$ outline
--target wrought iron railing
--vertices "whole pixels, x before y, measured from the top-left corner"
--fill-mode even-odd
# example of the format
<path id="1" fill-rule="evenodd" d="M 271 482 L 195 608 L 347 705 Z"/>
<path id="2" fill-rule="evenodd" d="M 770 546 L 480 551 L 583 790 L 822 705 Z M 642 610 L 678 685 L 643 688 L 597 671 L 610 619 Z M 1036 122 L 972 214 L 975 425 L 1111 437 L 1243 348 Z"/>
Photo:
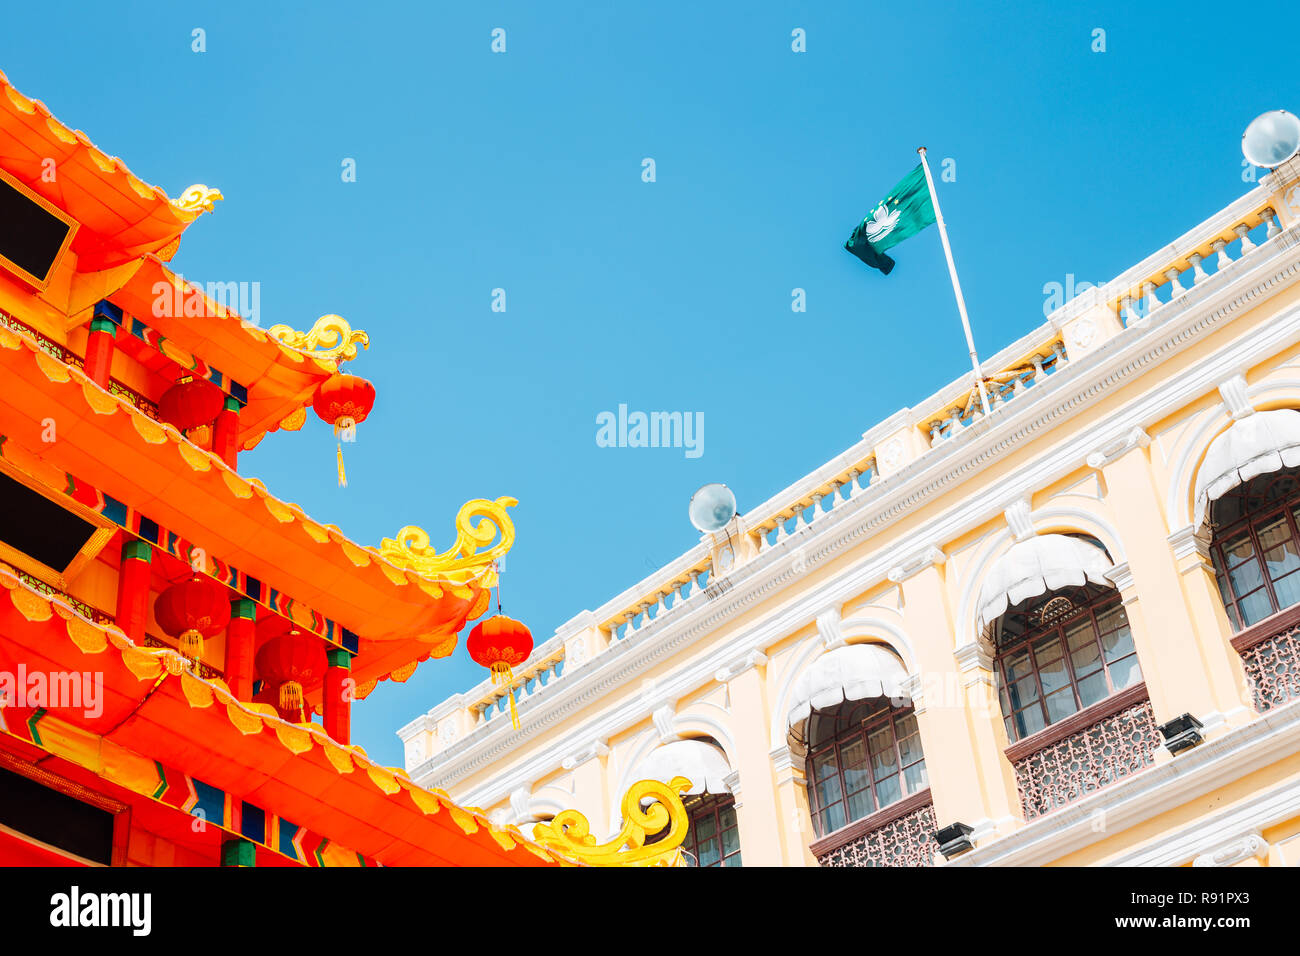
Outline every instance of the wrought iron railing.
<path id="1" fill-rule="evenodd" d="M 1033 819 L 1080 799 L 1153 764 L 1161 739 L 1144 685 L 1136 685 L 1008 748 L 1007 755 L 1013 765 L 1025 820 Z"/>
<path id="2" fill-rule="evenodd" d="M 888 807 L 812 845 L 812 850 L 820 865 L 828 867 L 921 867 L 934 865 L 936 822 L 929 789 L 892 807 Z"/>
<path id="3" fill-rule="evenodd" d="M 1262 713 L 1296 699 L 1300 699 L 1300 608 L 1291 608 L 1243 632 L 1233 640 L 1233 644 L 1240 654 L 1256 710 Z"/>

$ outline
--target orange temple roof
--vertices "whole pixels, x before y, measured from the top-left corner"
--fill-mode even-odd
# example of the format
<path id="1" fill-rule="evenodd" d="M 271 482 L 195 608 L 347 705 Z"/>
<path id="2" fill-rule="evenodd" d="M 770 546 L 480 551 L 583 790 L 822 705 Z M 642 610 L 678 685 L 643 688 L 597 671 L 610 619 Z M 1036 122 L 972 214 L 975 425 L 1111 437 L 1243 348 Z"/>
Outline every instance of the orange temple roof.
<path id="1" fill-rule="evenodd" d="M 137 178 L 120 159 L 104 154 L 81 131 L 73 131 L 56 119 L 42 102 L 25 97 L 0 74 L 0 165 L 39 195 L 61 207 L 83 225 L 72 245 L 82 271 L 97 271 L 120 265 L 150 252 L 169 259 L 183 231 L 202 213 L 202 208 L 170 199 L 162 190 Z M 51 181 L 47 171 L 50 159 L 56 164 L 57 174 Z"/>

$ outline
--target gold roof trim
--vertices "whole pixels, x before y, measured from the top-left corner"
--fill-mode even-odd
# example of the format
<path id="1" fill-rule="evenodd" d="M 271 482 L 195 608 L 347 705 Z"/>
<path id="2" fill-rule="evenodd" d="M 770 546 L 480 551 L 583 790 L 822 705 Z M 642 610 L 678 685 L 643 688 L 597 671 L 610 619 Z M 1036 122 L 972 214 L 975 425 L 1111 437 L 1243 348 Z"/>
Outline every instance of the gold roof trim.
<path id="1" fill-rule="evenodd" d="M 304 333 L 282 324 L 273 326 L 266 331 L 269 337 L 287 347 L 309 353 L 315 359 L 332 359 L 340 363 L 356 359 L 359 344 L 363 350 L 369 348 L 369 338 L 366 332 L 353 329 L 345 319 L 335 314 L 328 314 L 320 317 L 309 331 Z"/>

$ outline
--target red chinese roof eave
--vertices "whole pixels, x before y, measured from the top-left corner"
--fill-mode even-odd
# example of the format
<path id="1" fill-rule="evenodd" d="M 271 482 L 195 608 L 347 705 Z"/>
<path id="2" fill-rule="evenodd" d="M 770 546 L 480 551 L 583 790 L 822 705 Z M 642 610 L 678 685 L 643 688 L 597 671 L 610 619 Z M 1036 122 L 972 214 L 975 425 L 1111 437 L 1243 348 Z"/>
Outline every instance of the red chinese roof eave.
<path id="1" fill-rule="evenodd" d="M 420 636 L 445 635 L 449 621 L 458 630 L 470 601 L 449 620 L 446 588 L 441 598 L 428 592 L 441 585 L 393 567 L 377 554 L 360 547 L 227 470 L 223 464 L 170 429 L 164 429 L 121 400 L 101 392 L 77 370 L 61 365 L 19 336 L 17 349 L 0 349 L 0 362 L 20 386 L 0 393 L 0 432 L 10 435 L 16 449 L 39 449 L 43 461 L 77 477 L 196 542 L 202 542 L 209 554 L 252 575 L 359 634 L 364 643 L 354 676 L 360 684 L 387 675 L 391 669 L 428 657 L 431 644 Z M 40 442 L 40 421 L 51 416 L 60 422 L 59 441 L 51 445 Z M 88 410 L 85 396 L 90 389 L 114 405 L 112 415 Z M 60 492 L 68 482 L 53 474 L 43 480 Z M 139 431 L 154 428 L 159 440 L 151 443 Z M 140 486 L 135 475 L 149 475 L 149 487 Z"/>
<path id="2" fill-rule="evenodd" d="M 7 573 L 0 570 L 0 665 L 16 671 L 19 661 L 31 672 L 93 672 L 102 678 L 104 692 L 102 712 L 92 718 L 84 708 L 47 706 L 40 719 L 50 716 L 147 758 L 163 763 L 388 865 L 553 865 L 561 859 L 529 842 L 517 830 L 493 826 L 479 811 L 457 806 L 446 796 L 414 785 L 400 770 L 385 769 L 364 757 L 359 748 L 345 748 L 325 736 L 318 726 L 294 725 L 252 706 L 235 702 L 221 682 L 205 681 L 188 671 L 165 676 L 159 684 L 152 671 L 141 676 L 125 666 L 127 653 L 150 663 L 159 677 L 166 673 L 156 662 L 172 652 L 135 650 L 119 633 L 99 628 L 56 601 L 52 604 Z M 322 749 L 332 745 L 351 769 L 341 771 Z M 83 644 L 90 646 L 97 632 L 106 638 L 88 651 L 73 641 L 73 632 Z M 11 708 L 6 711 L 10 722 L 32 718 Z M 260 725 L 251 733 L 234 720 Z"/>

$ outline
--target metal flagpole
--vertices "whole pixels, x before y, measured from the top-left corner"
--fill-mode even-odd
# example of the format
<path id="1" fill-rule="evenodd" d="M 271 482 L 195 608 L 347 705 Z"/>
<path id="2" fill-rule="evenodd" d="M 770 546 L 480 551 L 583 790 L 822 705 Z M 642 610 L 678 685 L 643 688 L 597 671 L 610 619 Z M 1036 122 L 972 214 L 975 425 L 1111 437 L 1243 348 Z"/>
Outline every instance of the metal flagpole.
<path id="1" fill-rule="evenodd" d="M 987 417 L 990 410 L 984 382 L 973 339 L 967 311 L 956 270 L 944 221 L 934 186 L 932 175 L 926 159 L 926 147 L 921 147 L 917 150 L 920 156 L 935 213 L 959 312 L 963 326 L 983 411 Z"/>

